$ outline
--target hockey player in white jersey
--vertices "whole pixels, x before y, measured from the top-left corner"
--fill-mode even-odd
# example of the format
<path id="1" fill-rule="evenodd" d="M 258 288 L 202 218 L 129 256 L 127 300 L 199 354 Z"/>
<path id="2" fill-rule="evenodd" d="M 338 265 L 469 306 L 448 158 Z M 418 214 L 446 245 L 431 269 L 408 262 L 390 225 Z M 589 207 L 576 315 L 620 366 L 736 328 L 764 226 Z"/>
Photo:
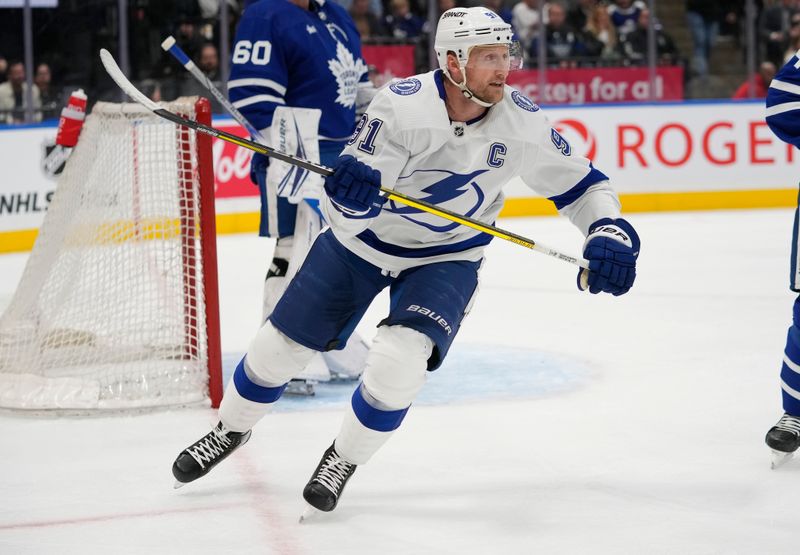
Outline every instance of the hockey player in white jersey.
<path id="1" fill-rule="evenodd" d="M 785 463 L 800 446 L 800 295 L 794 300 L 793 315 L 793 322 L 788 331 L 780 375 L 784 415 L 766 434 L 766 443 L 773 451 L 773 468 Z M 783 141 L 800 148 L 800 50 L 780 70 L 770 84 L 766 99 L 766 122 L 774 133 Z M 796 211 L 793 234 L 790 279 L 790 290 L 800 294 L 800 267 L 798 257 L 800 242 L 800 220 Z"/>
<path id="2" fill-rule="evenodd" d="M 585 283 L 591 293 L 625 294 L 633 284 L 640 241 L 632 225 L 620 217 L 620 205 L 607 177 L 574 151 L 550 124 L 537 105 L 504 83 L 517 61 L 511 27 L 486 8 L 455 8 L 441 15 L 435 41 L 440 69 L 395 83 L 377 94 L 326 182 L 322 207 L 330 226 L 318 239 L 268 321 L 257 334 L 227 387 L 217 427 L 179 455 L 172 469 L 179 485 L 201 477 L 250 437 L 251 429 L 280 396 L 287 381 L 301 371 L 316 351 L 340 348 L 374 297 L 387 286 L 390 291 L 390 307 L 371 346 L 361 384 L 356 388 L 337 437 L 326 451 L 302 493 L 307 502 L 319 511 L 333 510 L 357 465 L 365 464 L 399 426 L 429 373 L 440 366 L 474 300 L 484 249 L 493 237 L 386 200 L 379 194 L 380 185 L 486 222 L 494 222 L 503 204 L 502 186 L 515 176 L 546 197 L 586 235 L 583 254 L 590 264 Z"/>

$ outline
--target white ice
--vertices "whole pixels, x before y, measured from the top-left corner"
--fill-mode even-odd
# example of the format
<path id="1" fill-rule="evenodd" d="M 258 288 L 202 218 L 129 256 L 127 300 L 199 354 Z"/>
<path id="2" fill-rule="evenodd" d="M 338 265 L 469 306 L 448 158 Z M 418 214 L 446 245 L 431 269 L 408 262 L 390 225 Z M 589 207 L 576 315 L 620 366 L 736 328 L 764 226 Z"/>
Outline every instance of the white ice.
<path id="1" fill-rule="evenodd" d="M 341 410 L 353 385 L 322 388 L 318 398 L 285 399 L 256 427 L 251 442 L 201 481 L 173 491 L 170 467 L 176 454 L 217 422 L 212 409 L 178 410 L 153 414 L 87 418 L 47 418 L 0 414 L 0 554 L 15 554 L 395 554 L 593 553 L 620 554 L 799 553 L 800 460 L 773 471 L 763 436 L 782 414 L 778 374 L 794 296 L 787 289 L 793 211 L 779 210 L 630 215 L 643 240 L 638 281 L 625 297 L 595 296 L 576 291 L 574 267 L 497 239 L 490 245 L 479 298 L 456 341 L 447 364 L 434 374 L 398 433 L 368 464 L 358 468 L 336 512 L 299 525 L 303 486 L 338 429 Z M 220 237 L 223 344 L 228 366 L 243 352 L 257 326 L 261 284 L 271 242 L 242 235 Z M 577 253 L 582 239 L 567 221 L 557 217 L 501 220 L 498 225 L 569 252 Z M 0 308 L 7 303 L 23 268 L 25 255 L 0 256 Z M 359 327 L 369 339 L 386 306 L 383 298 Z"/>

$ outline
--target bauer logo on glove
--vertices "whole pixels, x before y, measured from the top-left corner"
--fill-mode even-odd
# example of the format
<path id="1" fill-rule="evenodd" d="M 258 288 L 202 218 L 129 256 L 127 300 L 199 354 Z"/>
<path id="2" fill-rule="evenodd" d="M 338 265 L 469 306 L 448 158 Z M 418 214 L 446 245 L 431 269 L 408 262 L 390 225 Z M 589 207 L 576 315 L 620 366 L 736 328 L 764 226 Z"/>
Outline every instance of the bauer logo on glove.
<path id="1" fill-rule="evenodd" d="M 630 223 L 623 219 L 602 218 L 591 225 L 584 246 L 583 254 L 589 263 L 589 269 L 580 269 L 578 276 L 578 286 L 582 291 L 587 289 L 594 294 L 605 292 L 617 296 L 624 294 L 631 288 L 636 276 L 636 261 L 639 255 L 640 243 L 638 235 Z"/>

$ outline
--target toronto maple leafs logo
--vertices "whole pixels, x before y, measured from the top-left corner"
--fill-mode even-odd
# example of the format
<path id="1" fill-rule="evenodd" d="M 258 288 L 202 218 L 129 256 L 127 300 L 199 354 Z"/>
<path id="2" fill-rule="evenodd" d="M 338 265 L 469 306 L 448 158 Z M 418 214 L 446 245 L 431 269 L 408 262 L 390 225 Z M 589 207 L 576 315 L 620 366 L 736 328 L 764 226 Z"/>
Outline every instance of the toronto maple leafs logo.
<path id="1" fill-rule="evenodd" d="M 337 58 L 328 60 L 328 67 L 336 79 L 337 83 L 337 95 L 336 102 L 347 108 L 351 108 L 355 106 L 357 87 L 362 75 L 367 72 L 367 67 L 362 59 L 355 60 L 352 54 L 340 41 L 337 45 Z"/>

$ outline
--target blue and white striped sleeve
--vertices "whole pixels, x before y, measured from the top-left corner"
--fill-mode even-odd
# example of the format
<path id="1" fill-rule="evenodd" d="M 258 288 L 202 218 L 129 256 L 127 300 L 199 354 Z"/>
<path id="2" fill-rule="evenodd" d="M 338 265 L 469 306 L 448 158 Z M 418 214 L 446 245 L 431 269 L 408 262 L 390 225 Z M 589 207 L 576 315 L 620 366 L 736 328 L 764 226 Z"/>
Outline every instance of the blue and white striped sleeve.
<path id="1" fill-rule="evenodd" d="M 238 27 L 234 45 L 228 91 L 229 100 L 248 120 L 257 130 L 264 130 L 270 127 L 274 111 L 277 106 L 286 104 L 285 97 L 287 91 L 288 73 L 285 53 L 281 48 L 286 44 L 283 38 L 275 37 L 271 20 L 253 16 L 249 18 L 246 10 Z"/>
<path id="2" fill-rule="evenodd" d="M 766 100 L 766 121 L 770 128 L 777 137 L 786 142 L 800 148 L 800 50 L 780 69 L 769 85 Z"/>

